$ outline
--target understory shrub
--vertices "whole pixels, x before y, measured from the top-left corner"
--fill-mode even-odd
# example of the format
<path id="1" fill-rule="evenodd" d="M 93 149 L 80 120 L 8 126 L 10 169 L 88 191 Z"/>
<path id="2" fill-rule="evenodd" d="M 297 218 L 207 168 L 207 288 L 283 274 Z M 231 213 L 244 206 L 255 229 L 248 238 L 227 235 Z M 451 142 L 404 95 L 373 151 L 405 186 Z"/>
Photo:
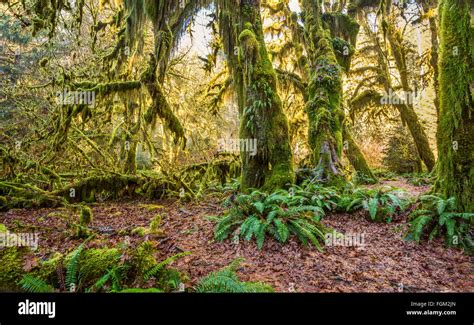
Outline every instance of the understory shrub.
<path id="1" fill-rule="evenodd" d="M 250 193 L 233 196 L 224 203 L 231 207 L 223 217 L 219 218 L 215 230 L 215 239 L 221 241 L 226 239 L 232 234 L 233 240 L 237 240 L 241 237 L 248 241 L 255 237 L 258 249 L 262 248 L 267 234 L 282 243 L 286 243 L 291 235 L 295 235 L 304 245 L 312 243 L 319 251 L 323 251 L 320 242 L 324 242 L 324 237 L 327 230 L 320 222 L 326 211 L 333 210 L 337 205 L 338 196 L 335 190 L 331 188 L 325 188 L 313 183 L 306 183 L 301 186 L 294 186 L 288 190 L 277 190 L 270 195 L 256 190 Z"/>
<path id="2" fill-rule="evenodd" d="M 243 259 L 236 259 L 228 266 L 218 271 L 210 273 L 199 281 L 195 290 L 199 293 L 250 293 L 273 292 L 273 288 L 267 284 L 259 282 L 245 282 L 241 281 L 236 273 L 236 271 Z"/>
<path id="3" fill-rule="evenodd" d="M 402 212 L 407 208 L 410 201 L 408 193 L 398 189 L 386 188 L 376 188 L 372 189 L 361 187 L 346 190 L 341 196 L 337 207 L 339 211 L 352 212 L 361 209 L 366 210 L 371 221 L 382 222 L 380 221 L 391 222 L 395 214 Z"/>
<path id="4" fill-rule="evenodd" d="M 420 197 L 421 207 L 413 212 L 410 217 L 410 227 L 407 234 L 406 239 L 420 242 L 421 238 L 428 234 L 428 240 L 430 241 L 439 236 L 444 236 L 445 242 L 447 246 L 463 247 L 467 252 L 472 252 L 474 247 L 471 231 L 474 224 L 474 213 L 461 213 L 455 211 L 456 204 L 454 196 L 447 199 L 441 196 L 433 195 L 425 195 Z"/>

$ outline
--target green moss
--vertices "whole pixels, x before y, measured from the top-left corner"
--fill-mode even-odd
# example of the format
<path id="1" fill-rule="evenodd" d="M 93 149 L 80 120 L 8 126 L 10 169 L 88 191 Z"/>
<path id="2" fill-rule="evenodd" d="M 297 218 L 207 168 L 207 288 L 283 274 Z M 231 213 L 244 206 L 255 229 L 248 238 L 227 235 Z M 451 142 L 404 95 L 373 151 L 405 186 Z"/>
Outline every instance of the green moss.
<path id="1" fill-rule="evenodd" d="M 84 226 L 86 226 L 90 224 L 92 220 L 93 216 L 92 210 L 88 207 L 89 206 L 84 205 L 81 207 L 80 218 L 80 224 Z"/>
<path id="2" fill-rule="evenodd" d="M 309 71 L 308 97 L 305 109 L 308 116 L 308 140 L 311 151 L 311 161 L 318 173 L 321 180 L 333 185 L 344 183 L 344 176 L 342 170 L 341 157 L 343 144 L 342 137 L 342 124 L 344 117 L 342 105 L 342 70 L 336 58 L 334 46 L 334 41 L 331 36 L 338 37 L 342 35 L 340 30 L 335 30 L 333 26 L 327 26 L 329 30 L 324 28 L 324 17 L 332 24 L 338 25 L 340 21 L 345 21 L 346 15 L 333 15 L 323 16 L 323 21 L 321 21 L 321 12 L 318 5 L 310 1 L 303 1 L 305 20 L 305 28 L 308 38 L 306 46 L 308 57 L 314 68 Z M 340 43 L 349 41 L 350 35 L 345 35 L 343 39 L 339 39 Z"/>
<path id="3" fill-rule="evenodd" d="M 136 278 L 141 278 L 146 271 L 156 264 L 156 260 L 153 255 L 154 247 L 152 243 L 148 241 L 145 241 L 138 246 L 129 253 L 131 257 L 127 262 L 128 265 L 130 265 L 130 273 Z"/>
<path id="4" fill-rule="evenodd" d="M 474 149 L 474 122 L 473 113 L 474 101 L 472 97 L 471 88 L 474 84 L 474 29 L 471 24 L 469 0 L 442 0 L 439 6 L 440 18 L 440 49 L 439 64 L 440 110 L 437 137 L 438 150 L 437 177 L 434 190 L 446 197 L 456 197 L 456 210 L 460 212 L 474 212 Z"/>
<path id="5" fill-rule="evenodd" d="M 56 252 L 47 260 L 39 262 L 41 263 L 37 267 L 30 272 L 30 276 L 31 275 L 42 280 L 48 283 L 58 283 L 58 269 L 62 267 L 62 263 L 64 258 L 63 254 L 59 253 L 60 252 Z"/>
<path id="6" fill-rule="evenodd" d="M 87 286 L 91 284 L 106 273 L 110 269 L 118 264 L 120 259 L 121 253 L 117 248 L 102 248 L 100 249 L 88 249 L 83 251 L 78 260 L 79 270 L 79 277 L 81 280 L 81 285 Z M 68 265 L 72 252 L 65 257 L 64 265 Z"/>
<path id="7" fill-rule="evenodd" d="M 2 247 L 0 250 L 0 291 L 17 291 L 18 289 L 17 282 L 21 279 L 24 274 L 23 265 L 23 256 L 30 250 L 25 247 Z M 8 230 L 4 224 L 0 224 L 0 232 L 5 234 Z"/>
<path id="8" fill-rule="evenodd" d="M 152 220 L 149 227 L 149 233 L 152 234 L 156 235 L 161 234 L 163 233 L 161 229 L 160 230 L 161 221 L 161 217 L 158 213 Z"/>
<path id="9" fill-rule="evenodd" d="M 7 247 L 0 250 L 0 291 L 17 291 L 18 289 L 17 282 L 21 279 L 24 274 L 23 265 L 23 254 L 28 250 L 25 248 L 11 247 Z"/>
<path id="10" fill-rule="evenodd" d="M 153 101 L 151 106 L 149 107 L 144 116 L 145 121 L 150 125 L 156 125 L 156 116 L 162 119 L 165 125 L 174 135 L 175 143 L 182 141 L 183 145 L 187 142 L 186 141 L 184 130 L 180 122 L 173 112 L 159 83 L 157 82 L 156 77 L 157 60 L 155 56 L 151 54 L 148 66 L 142 74 L 141 79 L 146 86 L 149 94 Z"/>
<path id="11" fill-rule="evenodd" d="M 142 237 L 144 237 L 146 235 L 147 231 L 148 230 L 144 227 L 137 227 L 135 228 L 131 231 L 132 236 L 133 235 L 136 235 Z"/>
<path id="12" fill-rule="evenodd" d="M 282 110 L 282 105 L 277 92 L 277 81 L 276 74 L 266 48 L 261 21 L 260 12 L 257 4 L 242 4 L 241 9 L 243 30 L 239 33 L 239 60 L 243 91 L 241 101 L 243 107 L 241 117 L 239 138 L 243 140 L 248 139 L 255 139 L 257 143 L 257 151 L 253 153 L 242 150 L 241 154 L 242 162 L 241 189 L 245 191 L 250 188 L 262 188 L 266 191 L 270 191 L 287 186 L 294 182 L 293 160 L 289 137 L 288 121 Z"/>

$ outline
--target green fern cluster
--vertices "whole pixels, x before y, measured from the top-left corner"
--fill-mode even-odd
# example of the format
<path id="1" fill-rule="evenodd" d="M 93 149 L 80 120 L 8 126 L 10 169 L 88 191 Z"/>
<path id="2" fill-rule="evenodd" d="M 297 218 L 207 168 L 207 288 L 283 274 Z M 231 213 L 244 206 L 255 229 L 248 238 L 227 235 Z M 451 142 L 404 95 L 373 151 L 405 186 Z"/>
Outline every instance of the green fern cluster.
<path id="1" fill-rule="evenodd" d="M 168 291 L 177 287 L 181 281 L 181 275 L 178 271 L 166 267 L 171 263 L 182 256 L 189 255 L 189 252 L 180 253 L 170 257 L 158 263 L 153 256 L 153 250 L 149 249 L 148 242 L 145 242 L 133 249 L 113 250 L 119 253 L 116 259 L 111 260 L 102 276 L 100 273 L 89 275 L 85 273 L 84 269 L 87 263 L 94 263 L 84 259 L 89 251 L 85 249 L 85 245 L 89 238 L 71 252 L 66 259 L 65 272 L 66 273 L 63 285 L 67 291 L 82 292 L 96 292 L 100 291 L 119 292 L 125 292 L 127 286 L 130 285 L 142 284 L 153 279 L 155 284 L 160 288 L 152 288 L 162 292 Z M 28 292 L 38 293 L 41 292 L 52 292 L 62 287 L 61 283 L 49 283 L 40 277 L 36 277 L 31 274 L 27 274 L 21 279 L 19 283 L 22 289 Z M 87 283 L 93 284 L 86 288 Z"/>
<path id="2" fill-rule="evenodd" d="M 352 212 L 361 209 L 367 211 L 371 220 L 379 222 L 384 221 L 390 223 L 394 215 L 403 211 L 407 208 L 410 201 L 407 193 L 397 189 L 385 188 L 370 189 L 361 187 L 350 189 L 350 190 L 343 194 L 341 196 L 337 207 L 339 211 Z"/>
<path id="3" fill-rule="evenodd" d="M 473 250 L 474 244 L 470 232 L 474 223 L 474 213 L 460 213 L 455 211 L 456 205 L 455 198 L 453 197 L 447 199 L 443 197 L 434 195 L 425 195 L 420 197 L 422 208 L 414 211 L 411 215 L 410 227 L 406 239 L 419 242 L 421 238 L 424 234 L 429 233 L 428 238 L 430 242 L 435 237 L 444 235 L 447 246 L 459 246 L 464 248 L 469 251 Z"/>
<path id="4" fill-rule="evenodd" d="M 241 282 L 236 272 L 236 271 L 243 259 L 236 259 L 228 266 L 218 271 L 210 273 L 207 276 L 200 280 L 196 287 L 196 292 L 201 293 L 255 293 L 272 292 L 274 291 L 272 287 L 264 283 L 258 282 Z"/>
<path id="5" fill-rule="evenodd" d="M 286 243 L 291 235 L 295 235 L 303 244 L 313 244 L 318 250 L 322 251 L 321 243 L 324 239 L 327 229 L 319 222 L 326 211 L 334 209 L 337 205 L 337 195 L 335 191 L 312 184 L 306 184 L 302 187 L 294 186 L 287 190 L 278 190 L 270 195 L 256 190 L 248 194 L 241 194 L 233 198 L 231 207 L 223 217 L 219 219 L 215 229 L 215 239 L 221 241 L 227 239 L 232 233 L 235 241 L 240 237 L 248 241 L 255 237 L 258 249 L 262 248 L 267 235 L 271 236 L 281 243 Z"/>

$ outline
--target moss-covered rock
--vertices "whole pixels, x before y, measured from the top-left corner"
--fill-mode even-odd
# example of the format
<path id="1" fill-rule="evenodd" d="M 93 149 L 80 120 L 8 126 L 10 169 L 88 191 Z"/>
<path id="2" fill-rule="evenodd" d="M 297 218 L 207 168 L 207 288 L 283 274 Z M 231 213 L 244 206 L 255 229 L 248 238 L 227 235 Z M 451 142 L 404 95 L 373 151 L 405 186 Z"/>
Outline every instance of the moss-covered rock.
<path id="1" fill-rule="evenodd" d="M 80 221 L 81 225 L 86 226 L 90 224 L 92 220 L 92 215 L 93 217 L 92 210 L 87 206 L 82 206 L 81 208 L 80 217 Z"/>
<path id="2" fill-rule="evenodd" d="M 153 244 L 149 241 L 145 241 L 129 252 L 130 259 L 126 262 L 130 267 L 130 275 L 132 275 L 132 278 L 141 278 L 147 270 L 156 264 L 156 260 L 153 254 L 154 248 Z"/>
<path id="3" fill-rule="evenodd" d="M 24 255 L 28 253 L 29 249 L 26 247 L 4 247 L 0 249 L 0 291 L 17 291 L 18 287 L 17 282 L 22 278 L 25 273 L 23 268 L 24 262 Z M 1 232 L 3 237 L 8 231 L 7 227 L 3 224 L 0 224 L 0 234 Z"/>
<path id="4" fill-rule="evenodd" d="M 22 247 L 8 247 L 0 249 L 0 291 L 17 291 L 18 289 L 17 282 L 22 278 L 25 273 L 23 269 L 23 257 L 27 250 L 26 248 Z"/>
<path id="5" fill-rule="evenodd" d="M 148 230 L 144 227 L 137 227 L 135 228 L 131 231 L 132 236 L 133 235 L 140 236 L 140 237 L 144 237 L 146 235 L 147 231 Z"/>
<path id="6" fill-rule="evenodd" d="M 161 223 L 161 215 L 159 214 L 157 214 L 152 220 L 149 226 L 148 233 L 152 235 L 158 236 L 162 236 L 163 235 L 163 231 L 164 230 L 160 229 Z"/>
<path id="7" fill-rule="evenodd" d="M 115 248 L 90 248 L 92 249 L 87 249 L 82 252 L 78 259 L 78 275 L 80 279 L 82 287 L 86 287 L 94 283 L 110 269 L 119 264 L 121 253 L 119 249 Z M 64 258 L 64 265 L 67 266 L 71 259 L 73 251 Z"/>
<path id="8" fill-rule="evenodd" d="M 54 284 L 58 283 L 58 269 L 60 270 L 63 266 L 64 255 L 59 252 L 56 252 L 48 259 L 40 262 L 38 266 L 33 269 L 29 274 L 44 281 L 47 283 L 51 283 Z"/>

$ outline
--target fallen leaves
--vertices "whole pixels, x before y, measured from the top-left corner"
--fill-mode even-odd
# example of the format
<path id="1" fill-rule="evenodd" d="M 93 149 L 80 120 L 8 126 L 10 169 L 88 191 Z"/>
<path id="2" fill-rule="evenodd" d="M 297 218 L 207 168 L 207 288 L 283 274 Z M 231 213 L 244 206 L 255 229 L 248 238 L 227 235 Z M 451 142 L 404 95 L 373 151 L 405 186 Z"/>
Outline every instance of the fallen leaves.
<path id="1" fill-rule="evenodd" d="M 253 243 L 240 240 L 237 244 L 230 241 L 216 242 L 213 238 L 214 223 L 205 216 L 222 214 L 222 208 L 216 199 L 208 198 L 201 202 L 182 203 L 178 201 L 103 203 L 92 206 L 94 217 L 91 227 L 97 230 L 97 237 L 89 245 L 97 247 L 114 246 L 127 240 L 135 244 L 145 239 L 131 235 L 126 231 L 138 227 L 147 227 L 158 210 L 162 218 L 161 227 L 166 237 L 154 240 L 157 248 L 155 257 L 162 259 L 183 251 L 192 251 L 191 255 L 175 261 L 173 266 L 188 274 L 191 286 L 200 278 L 227 265 L 237 257 L 246 258 L 238 272 L 244 281 L 263 281 L 272 285 L 277 291 L 286 292 L 293 290 L 297 292 L 394 292 L 399 290 L 414 292 L 474 292 L 474 278 L 469 257 L 458 250 L 445 248 L 440 240 L 419 244 L 404 241 L 401 236 L 407 220 L 398 220 L 390 224 L 368 222 L 363 216 L 356 214 L 339 214 L 327 216 L 322 220 L 325 225 L 343 233 L 365 233 L 365 247 L 349 247 L 339 246 L 325 247 L 323 254 L 310 247 L 303 247 L 293 237 L 285 246 L 269 238 L 260 252 Z M 64 210 L 41 209 L 36 210 L 13 210 L 0 214 L 0 223 L 4 223 L 11 231 L 21 231 L 14 228 L 20 225 L 36 226 L 39 233 L 39 247 L 32 259 L 25 262 L 25 269 L 31 269 L 41 260 L 55 251 L 65 252 L 71 250 L 82 241 L 68 236 L 68 218 L 75 218 Z"/>

